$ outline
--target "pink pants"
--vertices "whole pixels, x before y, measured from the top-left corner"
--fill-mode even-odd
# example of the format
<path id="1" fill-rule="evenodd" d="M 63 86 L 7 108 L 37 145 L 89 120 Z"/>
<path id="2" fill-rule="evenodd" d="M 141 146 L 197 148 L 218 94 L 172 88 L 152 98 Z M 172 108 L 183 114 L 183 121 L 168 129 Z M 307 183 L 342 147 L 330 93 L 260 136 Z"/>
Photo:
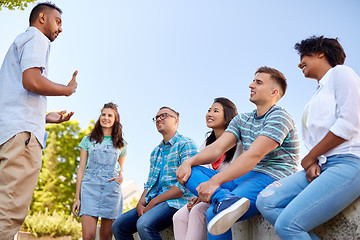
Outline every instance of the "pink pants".
<path id="1" fill-rule="evenodd" d="M 206 212 L 210 205 L 209 203 L 200 202 L 193 207 L 189 213 L 186 205 L 176 212 L 173 217 L 173 226 L 174 230 L 175 240 L 194 240 L 194 239 L 198 240 L 207 239 L 206 216 Z"/>

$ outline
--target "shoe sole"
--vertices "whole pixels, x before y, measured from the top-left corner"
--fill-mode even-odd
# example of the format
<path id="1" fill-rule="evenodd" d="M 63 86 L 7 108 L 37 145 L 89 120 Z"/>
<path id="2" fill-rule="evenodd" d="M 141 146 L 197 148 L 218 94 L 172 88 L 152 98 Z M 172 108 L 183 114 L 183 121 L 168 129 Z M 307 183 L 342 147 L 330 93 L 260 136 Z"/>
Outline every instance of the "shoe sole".
<path id="1" fill-rule="evenodd" d="M 213 235 L 219 235 L 224 233 L 231 228 L 234 223 L 242 216 L 246 213 L 250 206 L 250 202 L 247 198 L 242 198 L 236 202 L 226 209 L 225 209 L 219 213 L 209 222 L 208 227 L 208 231 Z"/>

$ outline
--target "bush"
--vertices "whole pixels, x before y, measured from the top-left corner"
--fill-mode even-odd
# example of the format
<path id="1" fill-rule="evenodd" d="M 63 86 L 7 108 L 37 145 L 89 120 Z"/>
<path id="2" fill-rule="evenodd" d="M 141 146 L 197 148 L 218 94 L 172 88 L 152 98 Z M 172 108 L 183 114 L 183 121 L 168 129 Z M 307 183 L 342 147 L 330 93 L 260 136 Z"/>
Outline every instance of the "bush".
<path id="1" fill-rule="evenodd" d="M 70 236 L 74 239 L 78 239 L 82 236 L 81 229 L 81 224 L 76 221 L 74 217 L 63 212 L 57 212 L 55 211 L 50 215 L 47 210 L 44 213 L 40 212 L 28 215 L 21 229 L 31 233 L 36 237 L 47 236 L 57 237 L 66 236 Z"/>
<path id="2" fill-rule="evenodd" d="M 135 197 L 133 197 L 131 201 L 131 202 L 123 204 L 125 205 L 123 209 L 123 213 L 124 213 L 134 208 L 136 208 L 137 204 L 139 200 Z"/>

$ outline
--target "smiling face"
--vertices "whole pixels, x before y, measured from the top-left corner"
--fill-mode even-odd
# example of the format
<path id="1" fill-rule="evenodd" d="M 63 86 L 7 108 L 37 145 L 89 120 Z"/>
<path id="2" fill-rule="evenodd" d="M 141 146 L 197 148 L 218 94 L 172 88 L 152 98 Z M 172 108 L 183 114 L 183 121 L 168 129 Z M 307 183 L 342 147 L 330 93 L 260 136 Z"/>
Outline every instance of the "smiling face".
<path id="1" fill-rule="evenodd" d="M 166 118 L 162 119 L 159 117 L 156 120 L 156 125 L 158 132 L 162 133 L 160 134 L 165 134 L 174 132 L 175 133 L 177 129 L 179 120 L 174 112 L 167 108 L 162 108 L 164 109 L 159 110 L 156 116 L 159 116 L 162 114 L 167 113 L 167 114 Z"/>
<path id="2" fill-rule="evenodd" d="M 323 62 L 324 54 L 312 53 L 310 53 L 305 55 L 300 58 L 300 62 L 298 65 L 298 66 L 302 71 L 305 77 L 308 78 L 318 79 L 319 81 L 319 69 L 321 69 L 321 66 Z"/>
<path id="3" fill-rule="evenodd" d="M 100 124 L 102 128 L 112 128 L 115 122 L 115 111 L 113 109 L 109 108 L 105 108 L 101 111 L 100 120 Z"/>
<path id="4" fill-rule="evenodd" d="M 225 130 L 225 126 L 224 109 L 221 103 L 216 102 L 212 104 L 212 105 L 209 109 L 206 115 L 206 123 L 207 127 L 214 129 L 221 129 Z"/>
<path id="5" fill-rule="evenodd" d="M 274 96 L 278 94 L 279 90 L 277 89 L 276 82 L 272 79 L 271 78 L 270 74 L 264 73 L 258 73 L 253 81 L 249 86 L 251 90 L 250 97 L 250 101 L 257 105 L 261 105 L 273 100 Z"/>
<path id="6" fill-rule="evenodd" d="M 46 9 L 45 11 L 40 13 L 40 21 L 42 24 L 42 29 L 40 29 L 43 33 L 51 42 L 55 40 L 58 35 L 62 32 L 62 27 L 61 29 L 62 23 L 61 14 L 55 9 Z"/>

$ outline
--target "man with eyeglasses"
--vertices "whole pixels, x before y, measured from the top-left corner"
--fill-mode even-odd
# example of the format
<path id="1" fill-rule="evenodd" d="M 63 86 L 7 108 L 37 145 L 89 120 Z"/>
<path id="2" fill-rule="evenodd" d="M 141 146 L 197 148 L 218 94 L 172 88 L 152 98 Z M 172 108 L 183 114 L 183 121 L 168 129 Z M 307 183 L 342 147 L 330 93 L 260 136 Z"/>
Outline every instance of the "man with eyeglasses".
<path id="1" fill-rule="evenodd" d="M 177 130 L 179 122 L 179 113 L 168 107 L 162 107 L 153 119 L 158 131 L 163 137 L 161 143 L 152 151 L 150 159 L 150 170 L 147 182 L 144 186 L 144 190 L 136 207 L 117 218 L 112 226 L 113 233 L 116 239 L 133 239 L 133 234 L 137 231 L 141 239 L 162 239 L 159 232 L 172 224 L 172 217 L 178 209 L 185 205 L 189 199 L 193 196 L 187 189 L 178 183 L 175 172 L 180 165 L 187 159 L 197 154 L 197 148 L 194 141 L 178 133 Z"/>

